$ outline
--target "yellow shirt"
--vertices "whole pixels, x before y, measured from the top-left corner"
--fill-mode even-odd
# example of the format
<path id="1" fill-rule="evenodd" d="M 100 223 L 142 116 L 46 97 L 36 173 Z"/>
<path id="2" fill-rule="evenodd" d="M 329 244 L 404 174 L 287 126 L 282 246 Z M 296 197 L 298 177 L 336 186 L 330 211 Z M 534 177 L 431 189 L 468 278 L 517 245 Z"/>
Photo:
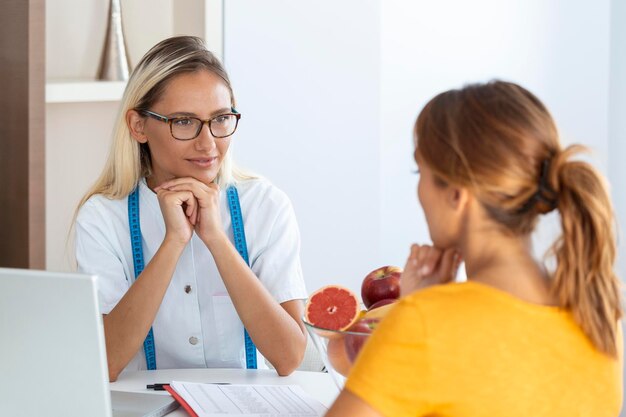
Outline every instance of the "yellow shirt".
<path id="1" fill-rule="evenodd" d="M 506 293 L 482 284 L 467 282 L 433 287 L 411 294 L 400 301 L 388 314 L 365 346 L 353 368 L 346 383 L 347 388 L 385 416 L 448 416 L 463 417 L 486 416 L 529 417 L 618 416 L 622 401 L 622 335 L 618 333 L 620 360 L 613 359 L 597 351 L 567 311 L 557 308 L 530 304 Z"/>

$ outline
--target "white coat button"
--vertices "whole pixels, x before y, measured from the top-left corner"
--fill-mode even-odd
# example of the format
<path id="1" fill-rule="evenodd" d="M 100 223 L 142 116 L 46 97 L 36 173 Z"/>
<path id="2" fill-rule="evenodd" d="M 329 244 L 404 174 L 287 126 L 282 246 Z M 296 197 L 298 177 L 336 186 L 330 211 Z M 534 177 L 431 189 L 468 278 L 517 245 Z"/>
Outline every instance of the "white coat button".
<path id="1" fill-rule="evenodd" d="M 193 336 L 189 338 L 189 343 L 192 345 L 196 345 L 198 342 L 198 338 L 197 338 Z"/>
<path id="2" fill-rule="evenodd" d="M 185 285 L 184 290 L 186 294 L 187 292 L 187 294 L 191 293 L 192 289 L 193 288 L 189 285 Z"/>

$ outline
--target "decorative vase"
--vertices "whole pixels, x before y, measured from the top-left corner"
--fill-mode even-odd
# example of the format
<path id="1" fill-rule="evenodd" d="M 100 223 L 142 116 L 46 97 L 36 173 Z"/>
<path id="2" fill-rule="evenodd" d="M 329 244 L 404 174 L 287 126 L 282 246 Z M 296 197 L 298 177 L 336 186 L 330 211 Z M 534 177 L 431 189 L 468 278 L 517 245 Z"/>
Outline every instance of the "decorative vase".
<path id="1" fill-rule="evenodd" d="M 124 81 L 128 80 L 130 72 L 129 59 L 123 31 L 120 0 L 110 0 L 109 7 L 109 14 L 106 35 L 101 57 L 97 78 L 100 80 L 119 81 Z"/>

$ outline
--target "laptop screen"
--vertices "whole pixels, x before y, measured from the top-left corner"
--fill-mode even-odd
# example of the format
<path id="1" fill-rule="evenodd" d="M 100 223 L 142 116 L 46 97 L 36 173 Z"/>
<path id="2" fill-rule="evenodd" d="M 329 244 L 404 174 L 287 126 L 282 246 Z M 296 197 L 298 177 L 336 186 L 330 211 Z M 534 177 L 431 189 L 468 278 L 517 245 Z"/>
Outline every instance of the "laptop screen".
<path id="1" fill-rule="evenodd" d="M 0 268 L 0 375 L 0 415 L 9 417 L 18 415 L 111 417 L 111 410 L 102 319 L 98 308 L 95 276 L 81 274 Z"/>

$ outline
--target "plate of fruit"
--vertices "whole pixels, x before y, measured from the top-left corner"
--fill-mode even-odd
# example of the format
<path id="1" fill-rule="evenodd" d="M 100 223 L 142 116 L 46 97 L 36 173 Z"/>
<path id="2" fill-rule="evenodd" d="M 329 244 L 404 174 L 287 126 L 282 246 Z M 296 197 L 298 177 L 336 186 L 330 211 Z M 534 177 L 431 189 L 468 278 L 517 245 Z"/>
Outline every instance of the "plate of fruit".
<path id="1" fill-rule="evenodd" d="M 376 328 L 379 322 L 393 306 L 394 302 L 399 299 L 401 268 L 390 266 L 385 266 L 368 273 L 361 286 L 361 303 L 355 293 L 349 289 L 338 285 L 330 285 L 323 287 L 312 293 L 307 301 L 303 321 L 310 337 L 321 356 L 323 363 L 338 387 L 342 388 L 351 367 L 369 336 Z"/>

